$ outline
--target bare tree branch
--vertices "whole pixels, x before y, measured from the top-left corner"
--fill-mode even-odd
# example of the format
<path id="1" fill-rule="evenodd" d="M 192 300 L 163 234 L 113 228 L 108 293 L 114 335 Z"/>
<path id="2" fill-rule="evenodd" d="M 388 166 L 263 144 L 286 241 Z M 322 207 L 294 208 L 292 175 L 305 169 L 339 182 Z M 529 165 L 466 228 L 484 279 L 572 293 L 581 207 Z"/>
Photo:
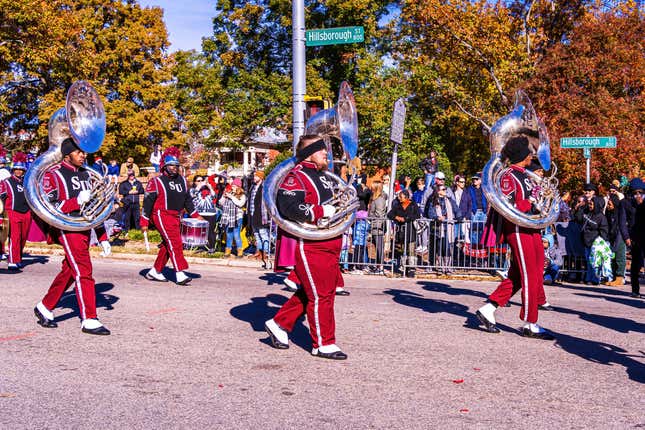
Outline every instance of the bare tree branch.
<path id="1" fill-rule="evenodd" d="M 523 22 L 523 28 L 525 36 L 526 42 L 526 50 L 527 56 L 530 56 L 531 50 L 531 42 L 528 23 L 535 0 L 529 0 L 528 8 L 522 20 Z"/>
<path id="2" fill-rule="evenodd" d="M 467 110 L 455 99 L 456 100 L 452 100 L 452 101 L 463 113 L 482 124 L 483 127 L 488 131 L 490 131 L 491 127 L 484 121 L 480 118 L 471 113 Z"/>

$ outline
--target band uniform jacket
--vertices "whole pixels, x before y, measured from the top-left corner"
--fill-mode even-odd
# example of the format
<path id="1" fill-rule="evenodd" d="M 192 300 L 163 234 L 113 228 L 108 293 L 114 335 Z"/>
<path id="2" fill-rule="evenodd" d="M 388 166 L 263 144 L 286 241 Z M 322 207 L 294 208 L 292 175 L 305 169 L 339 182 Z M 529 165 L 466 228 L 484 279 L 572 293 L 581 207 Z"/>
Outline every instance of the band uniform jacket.
<path id="1" fill-rule="evenodd" d="M 182 176 L 178 175 L 172 178 L 163 173 L 148 182 L 144 199 L 141 226 L 147 226 L 152 213 L 158 210 L 171 212 L 170 214 L 178 216 L 183 209 L 192 217 L 197 217 L 198 215 L 191 197 L 186 179 Z"/>
<path id="2" fill-rule="evenodd" d="M 24 214 L 30 210 L 25 197 L 23 181 L 12 175 L 8 178 L 0 182 L 0 199 L 4 200 L 4 205 L 6 210 L 10 210 Z"/>
<path id="3" fill-rule="evenodd" d="M 42 188 L 45 193 L 50 203 L 54 204 L 59 211 L 70 216 L 81 216 L 80 212 L 81 208 L 78 202 L 77 198 L 80 192 L 84 190 L 91 191 L 90 174 L 85 167 L 76 167 L 64 161 L 50 168 L 43 177 Z M 52 242 L 59 243 L 59 238 L 58 229 L 51 227 L 48 232 L 48 242 Z M 96 228 L 97 237 L 102 241 L 107 239 L 104 228 Z M 91 231 L 88 227 L 87 231 Z"/>

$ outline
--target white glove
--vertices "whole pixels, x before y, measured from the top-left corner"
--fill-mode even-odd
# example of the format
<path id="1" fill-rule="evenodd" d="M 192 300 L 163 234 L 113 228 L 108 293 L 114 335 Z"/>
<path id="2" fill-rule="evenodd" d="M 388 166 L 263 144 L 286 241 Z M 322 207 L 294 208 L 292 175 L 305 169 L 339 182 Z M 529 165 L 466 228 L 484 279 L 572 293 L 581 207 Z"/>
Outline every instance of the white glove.
<path id="1" fill-rule="evenodd" d="M 323 211 L 323 215 L 325 218 L 329 218 L 333 216 L 335 214 L 336 210 L 336 208 L 332 205 L 322 205 Z"/>
<path id="2" fill-rule="evenodd" d="M 91 194 L 92 193 L 88 190 L 84 190 L 80 191 L 77 197 L 77 201 L 79 205 L 82 205 L 90 200 Z"/>
<path id="3" fill-rule="evenodd" d="M 101 258 L 102 257 L 106 257 L 110 255 L 111 255 L 111 246 L 109 242 L 110 241 L 104 240 L 106 241 L 101 241 L 100 244 L 103 249 L 103 252 L 100 253 Z"/>

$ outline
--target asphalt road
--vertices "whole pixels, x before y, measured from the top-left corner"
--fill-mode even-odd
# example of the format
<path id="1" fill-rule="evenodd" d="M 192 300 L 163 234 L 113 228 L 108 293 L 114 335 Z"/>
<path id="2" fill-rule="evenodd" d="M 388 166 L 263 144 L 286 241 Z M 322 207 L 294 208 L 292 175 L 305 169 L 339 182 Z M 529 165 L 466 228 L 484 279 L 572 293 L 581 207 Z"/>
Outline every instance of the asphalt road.
<path id="1" fill-rule="evenodd" d="M 435 428 L 502 429 L 624 429 L 645 427 L 645 301 L 629 298 L 629 287 L 617 288 L 568 285 L 547 288 L 547 295 L 557 311 L 540 313 L 540 323 L 556 333 L 556 342 L 521 338 L 518 303 L 497 312 L 502 334 L 481 332 L 473 314 L 494 287 L 494 282 L 392 279 L 348 275 L 345 282 L 352 296 L 336 298 L 337 342 L 350 358 L 340 363 L 312 357 L 306 322 L 296 325 L 289 350 L 271 349 L 262 325 L 289 296 L 275 275 L 254 269 L 195 265 L 188 271 L 197 276 L 189 286 L 153 283 L 142 278 L 147 263 L 94 258 L 100 319 L 113 333 L 106 338 L 82 334 L 74 292 L 66 293 L 55 312 L 60 327 L 48 330 L 37 325 L 32 311 L 58 270 L 61 258 L 53 255 L 46 264 L 31 264 L 20 274 L 7 274 L 4 261 L 0 269 L 0 429 L 48 428 L 145 429 L 170 428 L 264 429 L 308 428 L 325 429 L 424 429 Z"/>

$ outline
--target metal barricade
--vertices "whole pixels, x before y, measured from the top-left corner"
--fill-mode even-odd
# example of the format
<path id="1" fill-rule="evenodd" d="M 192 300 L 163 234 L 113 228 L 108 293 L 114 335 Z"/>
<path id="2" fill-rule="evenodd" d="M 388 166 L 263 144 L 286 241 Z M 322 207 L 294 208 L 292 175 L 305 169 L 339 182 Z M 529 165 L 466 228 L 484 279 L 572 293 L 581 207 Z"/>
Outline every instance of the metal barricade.
<path id="1" fill-rule="evenodd" d="M 339 265 L 344 272 L 355 274 L 380 275 L 396 274 L 403 275 L 409 270 L 414 270 L 415 274 L 423 274 L 446 275 L 455 274 L 467 276 L 502 275 L 509 269 L 511 259 L 509 245 L 484 246 L 480 242 L 484 231 L 485 219 L 468 220 L 445 222 L 423 218 L 415 221 L 416 234 L 412 236 L 407 233 L 408 224 L 400 227 L 387 218 L 364 218 L 359 220 L 344 233 Z M 565 277 L 569 280 L 578 279 L 585 272 L 586 263 L 583 256 L 565 255 L 564 263 L 560 269 L 560 278 Z M 272 221 L 270 231 L 270 249 L 265 265 L 268 270 L 274 267 L 277 228 Z"/>

